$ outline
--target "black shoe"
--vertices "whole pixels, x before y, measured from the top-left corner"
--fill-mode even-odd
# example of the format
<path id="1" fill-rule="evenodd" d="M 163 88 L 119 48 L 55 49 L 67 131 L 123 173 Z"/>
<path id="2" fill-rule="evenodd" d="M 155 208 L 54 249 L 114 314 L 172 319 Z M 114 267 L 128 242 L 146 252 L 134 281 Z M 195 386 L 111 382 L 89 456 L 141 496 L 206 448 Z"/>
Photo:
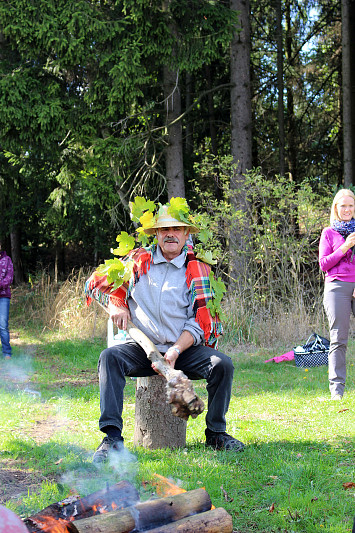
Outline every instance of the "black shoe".
<path id="1" fill-rule="evenodd" d="M 206 438 L 205 447 L 211 447 L 217 450 L 223 450 L 230 451 L 239 452 L 244 450 L 245 446 L 242 442 L 234 438 L 225 432 L 218 433 L 210 431 L 206 431 Z"/>
<path id="2" fill-rule="evenodd" d="M 107 461 L 109 451 L 114 451 L 121 452 L 124 448 L 124 443 L 123 438 L 117 439 L 111 438 L 106 436 L 98 447 L 93 457 L 93 463 L 101 463 Z"/>

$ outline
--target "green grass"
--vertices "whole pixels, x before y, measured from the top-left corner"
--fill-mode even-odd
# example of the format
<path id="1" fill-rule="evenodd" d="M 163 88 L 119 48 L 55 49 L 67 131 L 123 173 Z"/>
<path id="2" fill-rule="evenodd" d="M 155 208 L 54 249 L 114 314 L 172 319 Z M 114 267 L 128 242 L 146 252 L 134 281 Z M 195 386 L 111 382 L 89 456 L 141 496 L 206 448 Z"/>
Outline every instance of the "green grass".
<path id="1" fill-rule="evenodd" d="M 188 422 L 186 449 L 180 450 L 149 450 L 133 447 L 135 381 L 128 380 L 125 393 L 124 432 L 127 453 L 119 464 L 98 468 L 91 464 L 92 453 L 103 437 L 98 429 L 99 397 L 96 370 L 98 356 L 104 345 L 104 341 L 64 340 L 50 332 L 43 333 L 23 330 L 20 335 L 27 347 L 15 347 L 13 361 L 1 363 L 2 384 L 0 388 L 0 464 L 3 473 L 11 465 L 41 478 L 35 487 L 7 500 L 5 504 L 21 516 L 25 517 L 68 495 L 69 490 L 77 490 L 80 496 L 101 488 L 106 483 L 128 478 L 141 492 L 143 500 L 147 496 L 141 482 L 152 481 L 155 473 L 168 477 L 187 491 L 204 486 L 216 507 L 224 507 L 233 517 L 234 530 L 240 532 L 326 532 L 341 533 L 350 532 L 355 513 L 355 489 L 345 490 L 342 483 L 355 482 L 355 388 L 355 344 L 351 340 L 347 355 L 348 371 L 346 394 L 342 402 L 331 402 L 329 398 L 326 367 L 307 369 L 297 368 L 293 363 L 265 364 L 264 360 L 283 352 L 259 349 L 253 351 L 232 346 L 220 347 L 232 356 L 235 363 L 235 374 L 232 399 L 227 418 L 229 432 L 247 444 L 245 451 L 238 454 L 206 450 L 204 446 L 204 415 Z M 203 400 L 207 398 L 204 382 L 195 382 L 195 388 Z"/>

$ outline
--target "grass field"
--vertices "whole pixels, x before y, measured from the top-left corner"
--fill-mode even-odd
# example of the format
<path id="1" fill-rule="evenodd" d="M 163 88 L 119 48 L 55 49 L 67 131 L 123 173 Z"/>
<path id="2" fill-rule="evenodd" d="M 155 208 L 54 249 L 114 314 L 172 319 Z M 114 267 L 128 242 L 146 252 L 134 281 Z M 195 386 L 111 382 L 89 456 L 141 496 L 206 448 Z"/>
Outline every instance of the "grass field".
<path id="1" fill-rule="evenodd" d="M 296 368 L 294 362 L 265 364 L 264 360 L 293 348 L 278 342 L 277 348 L 232 344 L 233 335 L 227 335 L 219 348 L 231 355 L 235 364 L 235 374 L 232 399 L 228 415 L 228 432 L 247 444 L 244 453 L 215 452 L 204 447 L 204 414 L 188 422 L 186 448 L 177 450 L 149 450 L 133 447 L 135 380 L 129 380 L 126 389 L 124 419 L 125 454 L 116 463 L 99 468 L 91 463 L 92 453 L 103 437 L 98 428 L 99 398 L 96 368 L 98 356 L 105 343 L 103 336 L 88 340 L 52 329 L 36 330 L 27 323 L 12 328 L 14 355 L 12 361 L 1 361 L 0 414 L 0 502 L 22 517 L 26 517 L 75 491 L 82 496 L 103 487 L 106 483 L 126 479 L 135 484 L 144 499 L 148 497 L 142 482 L 153 482 L 155 473 L 167 477 L 187 491 L 204 486 L 216 507 L 223 507 L 232 515 L 235 532 L 324 532 L 343 533 L 351 531 L 355 512 L 355 343 L 351 339 L 347 355 L 348 373 L 346 393 L 342 402 L 329 401 L 326 366 L 307 369 Z M 206 400 L 204 382 L 194 382 L 199 396 Z"/>

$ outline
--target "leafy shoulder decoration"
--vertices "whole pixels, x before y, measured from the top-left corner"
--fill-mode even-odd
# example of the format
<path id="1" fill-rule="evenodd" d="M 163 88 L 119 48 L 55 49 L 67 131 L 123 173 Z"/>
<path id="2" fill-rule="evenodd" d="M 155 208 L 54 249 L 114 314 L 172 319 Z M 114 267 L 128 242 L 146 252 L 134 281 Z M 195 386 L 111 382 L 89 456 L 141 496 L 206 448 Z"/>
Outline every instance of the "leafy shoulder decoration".
<path id="1" fill-rule="evenodd" d="M 155 203 L 142 197 L 136 196 L 134 201 L 129 203 L 131 219 L 135 224 L 139 224 L 134 235 L 129 234 L 124 230 L 115 238 L 119 246 L 110 250 L 115 257 L 107 260 L 97 268 L 96 272 L 101 275 L 107 275 L 107 281 L 113 284 L 114 290 L 129 280 L 132 276 L 133 262 L 129 256 L 131 251 L 139 247 L 145 247 L 157 242 L 155 236 L 146 234 L 145 230 L 152 228 L 167 206 L 167 211 L 170 216 L 184 223 L 191 224 L 198 227 L 197 241 L 194 246 L 196 258 L 212 266 L 218 263 L 212 252 L 208 247 L 208 242 L 212 240 L 213 234 L 208 225 L 208 219 L 201 214 L 191 214 L 186 199 L 179 197 L 171 198 L 170 202 L 164 205 Z M 221 317 L 222 313 L 221 301 L 226 290 L 225 285 L 219 276 L 217 280 L 211 270 L 209 277 L 213 296 L 207 305 L 213 317 L 217 314 Z"/>

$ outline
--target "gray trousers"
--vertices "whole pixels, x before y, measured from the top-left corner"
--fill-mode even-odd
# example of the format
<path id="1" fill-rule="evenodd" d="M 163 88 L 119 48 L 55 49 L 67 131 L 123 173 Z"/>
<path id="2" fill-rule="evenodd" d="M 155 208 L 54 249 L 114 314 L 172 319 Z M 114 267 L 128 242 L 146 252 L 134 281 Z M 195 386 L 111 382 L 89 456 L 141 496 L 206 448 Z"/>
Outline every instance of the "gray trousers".
<path id="1" fill-rule="evenodd" d="M 330 344 L 328 364 L 329 374 L 329 388 L 331 393 L 343 395 L 345 386 L 346 376 L 346 351 L 347 347 L 351 313 L 353 308 L 353 300 L 352 296 L 355 288 L 355 283 L 335 280 L 334 281 L 325 283 L 324 297 L 323 301 L 329 324 L 330 334 Z"/>
<path id="2" fill-rule="evenodd" d="M 139 377 L 156 375 L 143 349 L 137 344 L 133 342 L 113 346 L 106 349 L 101 353 L 98 364 L 100 395 L 100 405 L 101 415 L 99 421 L 100 430 L 109 425 L 117 427 L 122 431 L 123 425 L 122 415 L 123 407 L 123 393 L 126 382 L 126 376 Z M 201 345 L 193 346 L 181 353 L 176 362 L 175 368 L 182 371 L 191 379 L 207 379 L 208 409 L 206 416 L 206 424 L 209 429 L 216 432 L 223 432 L 226 428 L 226 422 L 225 415 L 228 410 L 231 394 L 234 368 L 230 357 L 212 348 Z"/>

